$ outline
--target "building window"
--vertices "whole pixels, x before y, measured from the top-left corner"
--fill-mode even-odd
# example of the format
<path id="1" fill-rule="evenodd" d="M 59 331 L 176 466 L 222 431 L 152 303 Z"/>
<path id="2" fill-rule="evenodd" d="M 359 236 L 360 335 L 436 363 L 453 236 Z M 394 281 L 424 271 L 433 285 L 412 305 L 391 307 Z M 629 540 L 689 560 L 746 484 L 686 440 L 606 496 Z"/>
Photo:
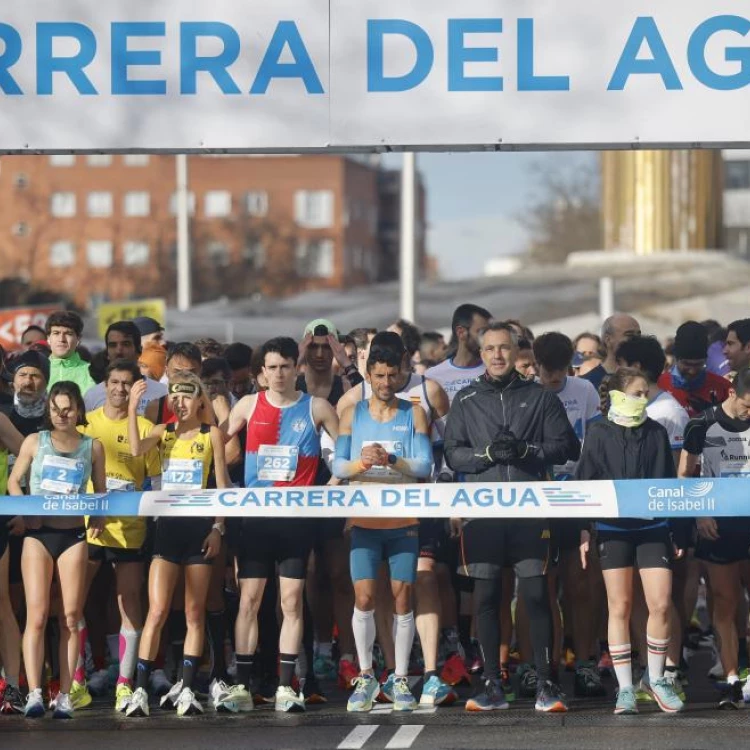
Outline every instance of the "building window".
<path id="1" fill-rule="evenodd" d="M 60 192 L 58 193 L 53 193 L 51 197 L 51 213 L 54 218 L 68 218 L 76 216 L 76 197 L 75 193 L 69 192 Z"/>
<path id="2" fill-rule="evenodd" d="M 75 260 L 75 247 L 73 242 L 67 241 L 57 241 L 51 244 L 49 254 L 49 266 L 57 268 L 74 266 Z"/>
<path id="3" fill-rule="evenodd" d="M 13 225 L 12 230 L 12 234 L 16 237 L 22 238 L 23 237 L 27 237 L 30 231 L 29 226 L 26 222 L 18 222 Z"/>
<path id="4" fill-rule="evenodd" d="M 295 196 L 295 221 L 300 226 L 308 228 L 329 228 L 333 226 L 334 201 L 333 191 L 328 190 L 320 191 L 296 191 Z"/>
<path id="5" fill-rule="evenodd" d="M 263 217 L 267 215 L 268 209 L 268 194 L 264 191 L 247 192 L 246 199 L 246 208 L 248 215 L 258 217 Z"/>
<path id="6" fill-rule="evenodd" d="M 725 188 L 731 190 L 750 189 L 750 161 L 745 161 L 725 160 Z"/>
<path id="7" fill-rule="evenodd" d="M 205 194 L 204 214 L 208 218 L 223 218 L 231 215 L 232 205 L 232 199 L 230 191 L 210 191 Z"/>
<path id="8" fill-rule="evenodd" d="M 124 215 L 130 217 L 147 217 L 150 213 L 150 194 L 147 192 L 127 192 L 124 198 Z"/>
<path id="9" fill-rule="evenodd" d="M 192 192 L 188 192 L 188 212 L 192 217 L 195 213 L 196 203 L 196 198 L 195 193 Z M 177 193 L 173 193 L 170 198 L 170 212 L 173 216 L 177 214 Z"/>
<path id="10" fill-rule="evenodd" d="M 148 264 L 149 258 L 149 244 L 141 241 L 129 241 L 124 243 L 123 248 L 123 261 L 125 266 L 140 266 Z"/>
<path id="11" fill-rule="evenodd" d="M 29 185 L 29 179 L 27 174 L 23 173 L 19 173 L 14 176 L 14 187 L 19 190 L 25 190 Z"/>
<path id="12" fill-rule="evenodd" d="M 87 257 L 88 265 L 93 268 L 106 268 L 112 266 L 113 258 L 113 246 L 111 241 L 89 241 L 87 244 Z"/>
<path id="13" fill-rule="evenodd" d="M 87 165 L 91 167 L 109 167 L 112 163 L 112 156 L 109 154 L 93 154 L 86 157 Z"/>
<path id="14" fill-rule="evenodd" d="M 266 260 L 266 250 L 264 245 L 260 241 L 248 243 L 243 251 L 243 259 L 250 267 L 256 270 L 262 269 L 264 267 Z"/>
<path id="15" fill-rule="evenodd" d="M 75 155 L 65 154 L 58 154 L 56 155 L 50 155 L 49 160 L 50 166 L 55 167 L 70 167 L 75 165 L 75 161 L 76 159 Z"/>
<path id="16" fill-rule="evenodd" d="M 124 166 L 133 167 L 140 167 L 149 166 L 150 158 L 148 154 L 128 154 L 123 157 Z"/>
<path id="17" fill-rule="evenodd" d="M 230 262 L 229 248 L 224 242 L 218 241 L 210 241 L 207 243 L 206 250 L 208 259 L 214 266 L 221 267 L 227 267 Z"/>
<path id="18" fill-rule="evenodd" d="M 113 200 L 111 192 L 93 192 L 88 194 L 87 205 L 88 215 L 91 217 L 111 217 L 113 210 Z"/>
<path id="19" fill-rule="evenodd" d="M 299 241 L 296 248 L 296 270 L 299 276 L 306 278 L 332 278 L 334 271 L 334 244 L 332 240 Z"/>

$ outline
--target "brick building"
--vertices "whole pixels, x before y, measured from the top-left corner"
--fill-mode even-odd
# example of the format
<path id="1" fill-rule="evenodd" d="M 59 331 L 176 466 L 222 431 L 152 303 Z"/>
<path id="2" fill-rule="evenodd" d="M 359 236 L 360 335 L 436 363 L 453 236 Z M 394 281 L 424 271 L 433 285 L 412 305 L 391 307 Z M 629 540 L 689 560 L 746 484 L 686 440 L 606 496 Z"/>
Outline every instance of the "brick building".
<path id="1" fill-rule="evenodd" d="M 379 169 L 377 157 L 302 156 L 192 156 L 188 158 L 191 251 L 193 259 L 193 299 L 197 302 L 222 296 L 239 297 L 259 293 L 279 297 L 310 288 L 339 288 L 397 277 L 399 268 L 393 257 L 393 233 L 398 221 L 398 201 L 393 197 L 398 174 Z M 92 306 L 101 301 L 162 296 L 174 303 L 176 280 L 175 158 L 171 156 L 122 155 L 38 156 L 8 156 L 0 159 L 0 278 L 21 278 L 35 288 L 43 288 L 68 296 L 81 306 Z M 420 184 L 418 227 L 424 227 L 424 192 Z M 423 229 L 420 235 L 420 256 L 425 257 Z"/>

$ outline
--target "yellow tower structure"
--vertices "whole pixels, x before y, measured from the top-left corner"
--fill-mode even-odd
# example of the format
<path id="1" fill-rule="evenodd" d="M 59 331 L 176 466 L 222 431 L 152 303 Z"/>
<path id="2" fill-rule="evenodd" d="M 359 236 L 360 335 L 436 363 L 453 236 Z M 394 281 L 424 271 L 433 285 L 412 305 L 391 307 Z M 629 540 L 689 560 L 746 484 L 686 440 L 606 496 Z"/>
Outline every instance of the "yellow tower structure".
<path id="1" fill-rule="evenodd" d="M 639 255 L 648 255 L 667 251 L 716 249 L 722 246 L 722 158 L 720 150 L 640 151 L 607 151 L 601 155 L 603 236 L 605 250 L 630 250 Z"/>

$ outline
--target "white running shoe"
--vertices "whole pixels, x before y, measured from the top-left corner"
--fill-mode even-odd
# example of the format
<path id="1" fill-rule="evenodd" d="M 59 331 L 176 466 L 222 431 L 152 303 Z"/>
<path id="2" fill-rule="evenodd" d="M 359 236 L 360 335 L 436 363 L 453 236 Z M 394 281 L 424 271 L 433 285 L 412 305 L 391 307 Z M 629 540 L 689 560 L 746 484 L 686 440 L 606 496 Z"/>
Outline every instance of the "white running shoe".
<path id="1" fill-rule="evenodd" d="M 177 713 L 178 717 L 184 717 L 203 713 L 203 708 L 190 688 L 184 688 L 179 695 L 176 705 Z"/>
<path id="2" fill-rule="evenodd" d="M 133 694 L 128 703 L 125 713 L 126 717 L 148 717 L 150 712 L 148 695 L 143 688 L 138 688 Z"/>
<path id="3" fill-rule="evenodd" d="M 169 690 L 160 700 L 160 708 L 167 710 L 172 710 L 176 708 L 178 698 L 182 692 L 183 688 L 182 680 L 180 680 L 172 686 Z"/>
<path id="4" fill-rule="evenodd" d="M 42 690 L 38 688 L 29 692 L 25 703 L 24 714 L 26 718 L 42 718 L 45 714 L 45 709 L 43 699 Z"/>
<path id="5" fill-rule="evenodd" d="M 53 718 L 58 719 L 69 719 L 73 718 L 74 710 L 72 702 L 69 693 L 60 693 L 57 697 L 55 709 L 54 708 Z"/>
<path id="6" fill-rule="evenodd" d="M 214 680 L 211 684 L 209 692 L 209 704 L 218 712 L 242 713 L 252 711 L 254 708 L 252 697 L 242 685 L 228 685 L 222 681 L 218 680 Z"/>
<path id="7" fill-rule="evenodd" d="M 298 694 L 289 686 L 279 686 L 276 692 L 275 699 L 275 710 L 278 712 L 285 712 L 296 713 L 305 711 L 305 703 L 303 694 Z"/>

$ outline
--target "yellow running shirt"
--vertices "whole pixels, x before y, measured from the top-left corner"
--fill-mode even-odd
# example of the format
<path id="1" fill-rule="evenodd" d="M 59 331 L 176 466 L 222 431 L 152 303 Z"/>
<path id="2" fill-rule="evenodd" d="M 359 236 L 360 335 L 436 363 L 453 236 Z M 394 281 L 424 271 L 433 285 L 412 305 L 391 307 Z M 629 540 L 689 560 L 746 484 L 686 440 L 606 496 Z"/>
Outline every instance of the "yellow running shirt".
<path id="1" fill-rule="evenodd" d="M 167 491 L 176 491 L 206 488 L 213 460 L 213 449 L 210 433 L 210 425 L 202 424 L 198 433 L 191 439 L 179 438 L 175 431 L 177 424 L 171 423 L 166 425 L 160 446 L 161 456 L 162 490 Z"/>
<path id="2" fill-rule="evenodd" d="M 145 456 L 133 457 L 130 450 L 127 418 L 120 420 L 113 420 L 106 417 L 103 407 L 87 413 L 88 426 L 80 428 L 82 433 L 99 440 L 104 448 L 105 456 L 107 489 L 111 491 L 141 491 L 146 477 L 159 477 L 161 470 L 158 449 L 154 449 Z M 89 543 L 100 546 L 129 549 L 139 549 L 145 542 L 147 519 L 142 517 L 108 517 L 106 525 L 101 535 L 96 539 L 89 538 Z M 154 424 L 142 417 L 138 417 L 138 424 L 141 438 L 148 437 Z M 93 487 L 90 482 L 87 491 L 93 492 Z"/>

